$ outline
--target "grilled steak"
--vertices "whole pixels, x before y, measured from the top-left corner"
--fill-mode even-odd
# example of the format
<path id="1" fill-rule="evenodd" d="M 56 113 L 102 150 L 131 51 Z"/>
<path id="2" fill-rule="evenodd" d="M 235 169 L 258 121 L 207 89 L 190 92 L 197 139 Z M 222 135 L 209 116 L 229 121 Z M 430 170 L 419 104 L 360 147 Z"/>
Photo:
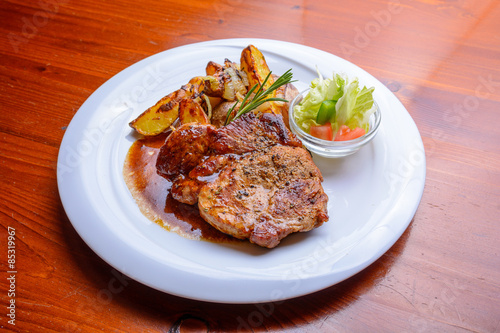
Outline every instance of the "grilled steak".
<path id="1" fill-rule="evenodd" d="M 307 231 L 317 227 L 328 220 L 326 205 L 328 199 L 321 186 L 322 177 L 320 171 L 314 164 L 307 151 L 298 147 L 276 145 L 268 149 L 254 152 L 247 154 L 237 161 L 226 165 L 215 180 L 202 187 L 198 197 L 198 204 L 201 216 L 209 223 L 221 231 L 241 239 L 248 239 L 252 242 L 264 247 L 271 248 L 277 246 L 281 239 L 294 232 Z"/>
<path id="2" fill-rule="evenodd" d="M 212 125 L 200 124 L 185 124 L 181 126 L 172 133 L 160 150 L 156 165 L 158 174 L 172 181 L 172 195 L 175 200 L 192 205 L 197 202 L 197 194 L 203 185 L 214 177 L 208 177 L 221 170 L 230 161 L 237 159 L 242 154 L 264 149 L 279 144 L 299 147 L 303 144 L 285 127 L 281 117 L 271 113 L 265 113 L 258 117 L 252 113 L 247 113 L 224 127 L 218 128 Z"/>
<path id="3" fill-rule="evenodd" d="M 294 232 L 311 230 L 328 220 L 327 209 L 328 199 L 321 186 L 322 177 L 307 151 L 301 147 L 301 142 L 285 127 L 281 115 L 267 113 L 257 116 L 249 112 L 224 127 L 218 128 L 212 125 L 184 124 L 172 133 L 160 150 L 157 161 L 157 170 L 160 175 L 172 181 L 172 196 L 178 201 L 194 205 L 197 201 L 201 216 L 214 227 L 237 238 L 246 239 L 261 246 L 272 248 L 279 244 L 281 239 Z"/>

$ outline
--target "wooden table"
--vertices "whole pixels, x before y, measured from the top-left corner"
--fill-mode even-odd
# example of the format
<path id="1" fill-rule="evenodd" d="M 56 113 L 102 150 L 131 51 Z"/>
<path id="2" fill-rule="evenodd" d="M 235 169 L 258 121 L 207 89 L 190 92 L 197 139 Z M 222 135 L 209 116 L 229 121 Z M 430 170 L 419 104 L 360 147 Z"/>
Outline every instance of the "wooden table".
<path id="1" fill-rule="evenodd" d="M 230 332 L 238 329 L 269 332 L 500 332 L 500 20 L 500 1 L 467 1 L 400 0 L 390 1 L 237 1 L 82 1 L 60 0 L 23 1 L 7 0 L 0 3 L 0 123 L 1 233 L 0 326 L 5 330 L 39 332 L 188 332 L 193 331 Z M 418 127 L 426 149 L 427 177 L 423 197 L 411 224 L 396 244 L 374 264 L 342 283 L 310 295 L 270 305 L 234 305 L 206 303 L 168 295 L 124 277 L 96 255 L 78 235 L 64 212 L 57 188 L 56 167 L 59 146 L 71 118 L 94 90 L 121 70 L 149 56 L 174 47 L 196 42 L 241 37 L 276 39 L 311 46 L 345 58 L 371 73 L 389 88 L 404 104 Z M 9 273 L 9 232 L 15 242 L 15 274 Z M 15 300 L 14 312 L 7 308 Z M 7 316 L 15 312 L 15 321 Z"/>

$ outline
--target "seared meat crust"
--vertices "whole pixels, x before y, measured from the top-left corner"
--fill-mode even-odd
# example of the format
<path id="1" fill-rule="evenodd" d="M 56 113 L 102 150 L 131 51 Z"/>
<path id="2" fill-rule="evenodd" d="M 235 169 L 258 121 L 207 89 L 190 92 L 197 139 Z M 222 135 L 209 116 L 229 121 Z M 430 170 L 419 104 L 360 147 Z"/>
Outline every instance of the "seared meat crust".
<path id="1" fill-rule="evenodd" d="M 257 150 L 261 150 L 278 144 L 298 147 L 302 146 L 301 141 L 292 133 L 285 126 L 281 116 L 276 115 L 272 113 L 264 113 L 259 117 L 252 113 L 248 113 L 225 126 L 220 128 L 212 133 L 212 141 L 211 145 L 212 149 L 215 154 L 241 154 Z"/>
<path id="2" fill-rule="evenodd" d="M 157 173 L 168 180 L 174 180 L 178 175 L 186 174 L 199 164 L 208 155 L 210 146 L 211 132 L 217 129 L 213 126 L 208 124 L 199 124 L 189 123 L 181 126 L 169 135 L 165 143 L 160 149 L 156 164 Z"/>

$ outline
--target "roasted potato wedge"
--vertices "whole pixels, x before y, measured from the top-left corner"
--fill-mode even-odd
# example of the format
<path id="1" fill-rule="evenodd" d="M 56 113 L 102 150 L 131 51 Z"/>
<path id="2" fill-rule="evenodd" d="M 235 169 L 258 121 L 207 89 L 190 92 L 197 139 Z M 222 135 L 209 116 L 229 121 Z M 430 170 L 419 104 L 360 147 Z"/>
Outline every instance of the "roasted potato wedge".
<path id="1" fill-rule="evenodd" d="M 208 124 L 209 122 L 208 118 L 203 109 L 201 105 L 190 98 L 182 100 L 179 104 L 179 120 L 181 124 L 191 123 Z"/>
<path id="2" fill-rule="evenodd" d="M 261 85 L 264 81 L 266 77 L 270 72 L 270 70 L 266 62 L 264 55 L 253 45 L 250 45 L 244 49 L 241 54 L 240 66 L 242 71 L 246 73 L 249 85 L 250 88 L 257 84 Z M 274 81 L 274 78 L 270 77 L 263 88 L 266 89 L 270 87 Z"/>
<path id="3" fill-rule="evenodd" d="M 205 77 L 203 76 L 196 76 L 198 77 L 193 77 L 188 83 L 187 85 L 182 86 L 181 90 L 182 89 L 186 90 L 189 95 L 189 96 L 196 97 L 201 94 L 204 90 L 205 86 Z"/>
<path id="4" fill-rule="evenodd" d="M 169 129 L 170 127 L 179 116 L 179 102 L 185 99 L 196 99 L 199 103 L 201 100 L 200 96 L 204 88 L 204 84 L 205 80 L 201 77 L 196 77 L 191 79 L 188 84 L 184 85 L 179 89 L 171 93 L 159 100 L 156 104 L 145 111 L 135 119 L 128 124 L 139 133 L 146 136 L 155 136 Z"/>
<path id="5" fill-rule="evenodd" d="M 157 111 L 149 110 L 130 123 L 131 128 L 132 127 L 139 133 L 146 136 L 152 136 L 160 134 L 168 129 L 174 122 L 178 118 L 179 108 L 179 103 L 175 103 L 172 105 L 163 105 L 159 107 Z"/>
<path id="6" fill-rule="evenodd" d="M 249 45 L 242 51 L 240 63 L 241 70 L 246 73 L 249 84 L 249 88 L 253 87 L 255 84 L 262 85 L 269 74 L 270 70 L 263 54 L 254 45 Z M 268 102 L 263 105 L 267 109 L 264 111 L 260 107 L 259 111 L 263 112 L 272 112 L 276 114 L 281 114 L 281 108 L 275 104 L 277 102 Z M 275 77 L 271 74 L 263 88 L 265 90 L 269 88 L 275 81 Z M 276 90 L 267 97 L 276 97 Z"/>
<path id="7" fill-rule="evenodd" d="M 156 104 L 145 111 L 138 117 L 128 124 L 139 133 L 146 136 L 152 136 L 160 134 L 169 128 L 178 117 L 179 101 L 186 97 L 186 90 L 180 89 L 171 93 L 159 100 Z"/>

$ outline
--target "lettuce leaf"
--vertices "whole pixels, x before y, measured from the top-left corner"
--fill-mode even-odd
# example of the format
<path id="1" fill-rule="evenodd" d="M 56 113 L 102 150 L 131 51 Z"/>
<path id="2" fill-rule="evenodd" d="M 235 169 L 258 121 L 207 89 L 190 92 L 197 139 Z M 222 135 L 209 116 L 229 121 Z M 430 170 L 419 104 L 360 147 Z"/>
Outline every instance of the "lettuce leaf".
<path id="1" fill-rule="evenodd" d="M 373 106 L 374 103 L 373 96 L 374 87 L 369 88 L 363 87 L 357 96 L 355 106 L 353 110 L 351 118 L 345 124 L 352 129 L 359 127 L 363 128 L 367 133 L 369 129 L 369 119 L 371 115 L 376 110 Z"/>

